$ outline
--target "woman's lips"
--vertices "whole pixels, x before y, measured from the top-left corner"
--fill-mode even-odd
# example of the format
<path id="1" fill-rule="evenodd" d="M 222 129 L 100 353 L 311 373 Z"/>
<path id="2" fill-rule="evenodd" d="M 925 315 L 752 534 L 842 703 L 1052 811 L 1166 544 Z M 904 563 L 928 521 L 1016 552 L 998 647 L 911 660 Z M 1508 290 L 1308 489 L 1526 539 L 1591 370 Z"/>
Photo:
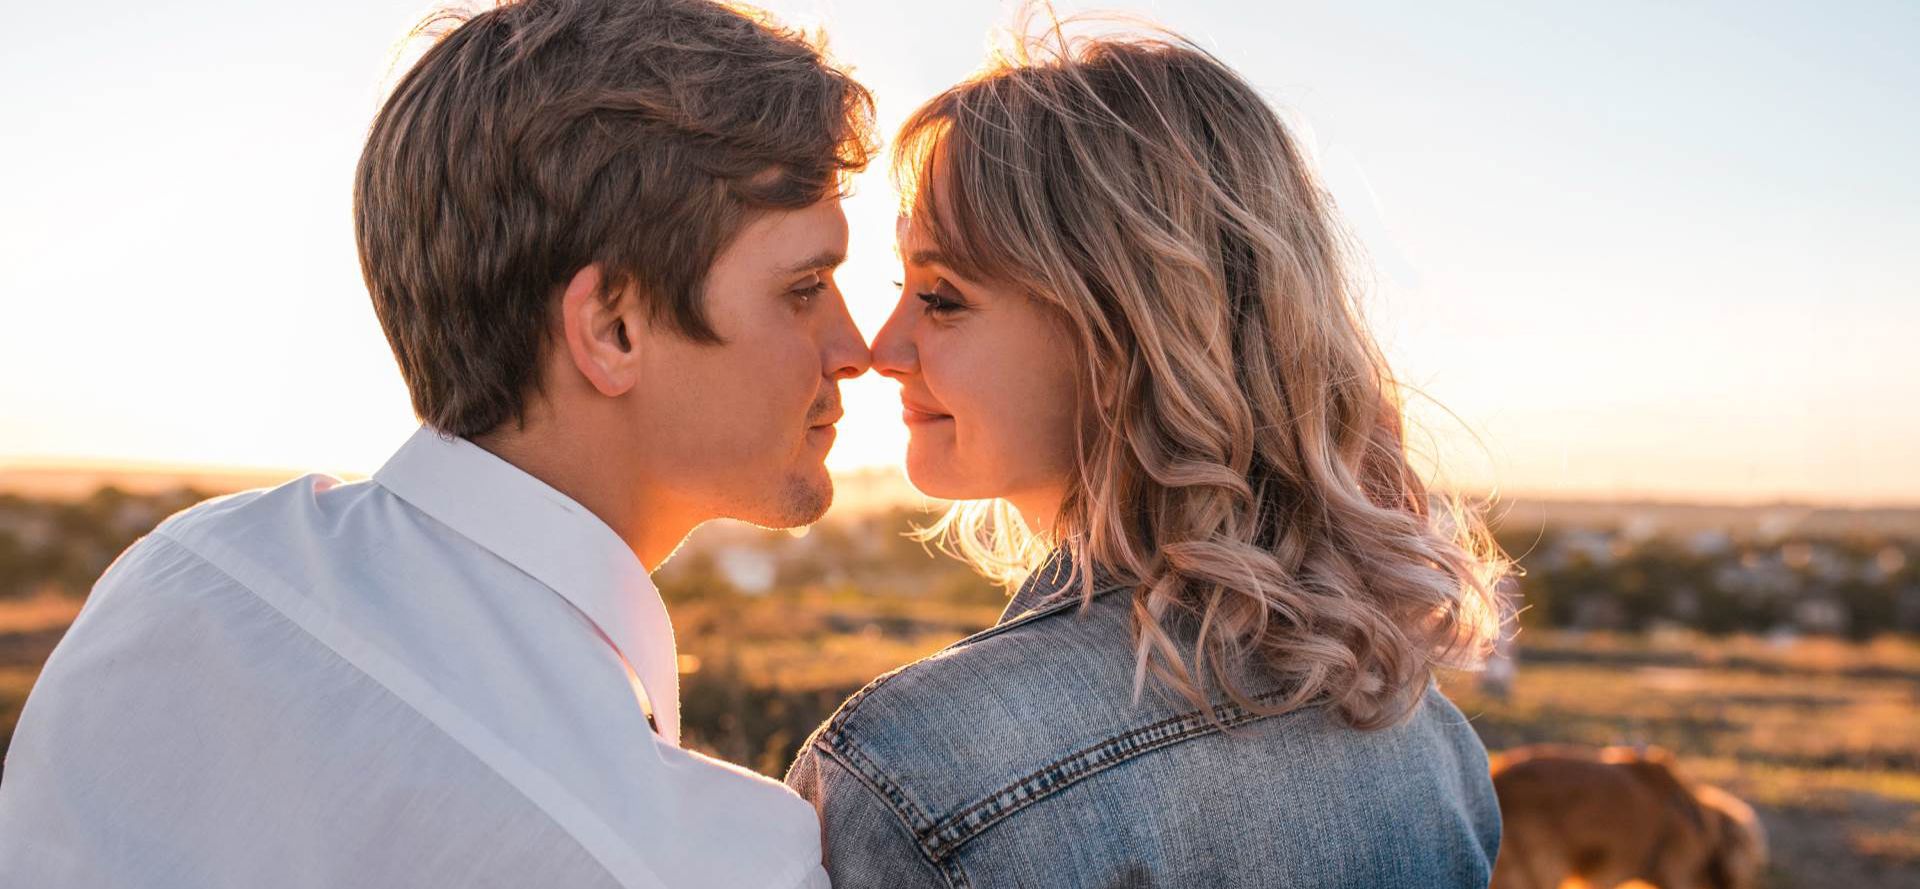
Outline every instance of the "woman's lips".
<path id="1" fill-rule="evenodd" d="M 952 419 L 951 415 L 938 412 L 908 403 L 903 402 L 903 421 L 910 425 L 929 423 Z"/>

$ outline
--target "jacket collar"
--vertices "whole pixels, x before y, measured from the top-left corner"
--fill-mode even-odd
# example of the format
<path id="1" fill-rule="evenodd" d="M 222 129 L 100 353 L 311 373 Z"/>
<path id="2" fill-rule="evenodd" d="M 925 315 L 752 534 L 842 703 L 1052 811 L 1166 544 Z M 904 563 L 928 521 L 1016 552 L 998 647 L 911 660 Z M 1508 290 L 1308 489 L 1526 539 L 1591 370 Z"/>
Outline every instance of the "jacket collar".
<path id="1" fill-rule="evenodd" d="M 1041 566 L 1033 571 L 1015 592 L 997 623 L 1003 624 L 1031 611 L 1042 610 L 1051 611 L 1080 600 L 1080 594 L 1084 587 L 1076 574 L 1073 555 L 1068 546 L 1062 544 L 1052 552 Z M 1129 586 L 1104 567 L 1096 564 L 1093 568 L 1093 596 L 1097 597 Z"/>
<path id="2" fill-rule="evenodd" d="M 573 499 L 464 438 L 446 436 L 423 425 L 372 478 L 406 502 L 552 589 L 593 623 L 638 679 L 660 736 L 676 746 L 680 743 L 677 656 L 672 627 L 664 603 L 644 567 L 629 547 L 608 525 Z"/>

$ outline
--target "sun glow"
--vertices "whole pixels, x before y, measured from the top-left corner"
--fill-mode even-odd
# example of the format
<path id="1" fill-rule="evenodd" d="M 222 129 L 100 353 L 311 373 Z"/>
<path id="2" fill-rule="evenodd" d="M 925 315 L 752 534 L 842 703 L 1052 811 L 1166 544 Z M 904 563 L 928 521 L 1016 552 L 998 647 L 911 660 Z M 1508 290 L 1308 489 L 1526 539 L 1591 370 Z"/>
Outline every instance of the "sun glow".
<path id="1" fill-rule="evenodd" d="M 1624 73 L 1607 57 L 1518 20 L 1478 25 L 1415 6 L 1384 20 L 1345 10 L 1288 10 L 1214 1 L 1151 10 L 1239 67 L 1305 128 L 1331 191 L 1379 270 L 1371 318 L 1399 374 L 1432 400 L 1415 398 L 1416 439 L 1445 484 L 1512 491 L 1753 501 L 1783 497 L 1860 503 L 1920 501 L 1920 351 L 1909 346 L 1920 319 L 1907 248 L 1920 238 L 1920 186 L 1899 171 L 1920 143 L 1911 115 L 1886 115 L 1898 66 L 1871 54 L 1848 58 L 1849 81 L 1775 71 L 1771 56 L 1742 47 L 1686 43 L 1703 25 L 1675 11 L 1669 36 L 1598 15 L 1581 26 L 1654 52 L 1677 40 L 1737 77 Z M 0 468 L 92 461 L 371 472 L 415 427 L 404 389 L 364 293 L 351 232 L 349 178 L 394 45 L 419 10 L 346 4 L 236 20 L 209 10 L 22 23 L 47 37 L 0 57 L 0 76 L 45 86 L 0 95 L 0 111 L 25 137 L 0 143 L 0 296 Z M 859 0 L 770 2 L 780 16 L 827 29 L 833 50 L 875 91 L 886 133 L 916 104 L 974 70 L 1003 11 L 988 3 L 924 7 Z M 877 162 L 847 202 L 853 249 L 836 277 L 861 330 L 871 338 L 895 300 L 894 193 Z M 846 413 L 829 467 L 898 467 L 906 446 L 894 383 L 871 374 L 843 385 Z M 1763 129 L 1782 115 L 1751 103 L 1773 94 L 1851 154 L 1845 167 L 1809 165 L 1793 140 Z M 1635 116 L 1603 124 L 1567 109 L 1568 95 L 1591 107 L 1635 107 Z M 1756 22 L 1785 34 L 1818 25 Z M 28 18 L 66 15 L 44 4 Z"/>

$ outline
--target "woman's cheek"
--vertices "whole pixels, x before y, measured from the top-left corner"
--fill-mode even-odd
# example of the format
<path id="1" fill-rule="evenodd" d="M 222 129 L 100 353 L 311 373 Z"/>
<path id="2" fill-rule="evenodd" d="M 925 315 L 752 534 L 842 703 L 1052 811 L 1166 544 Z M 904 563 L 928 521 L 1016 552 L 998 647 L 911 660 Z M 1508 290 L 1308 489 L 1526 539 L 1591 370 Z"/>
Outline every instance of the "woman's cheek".
<path id="1" fill-rule="evenodd" d="M 982 455 L 978 453 L 982 427 L 994 419 L 993 406 L 981 398 L 982 388 L 987 382 L 971 362 L 967 353 L 949 338 L 937 336 L 927 338 L 920 354 L 921 370 L 929 394 L 953 419 L 948 430 L 930 429 L 928 433 L 939 459 L 956 482 L 969 487 L 981 483 Z"/>

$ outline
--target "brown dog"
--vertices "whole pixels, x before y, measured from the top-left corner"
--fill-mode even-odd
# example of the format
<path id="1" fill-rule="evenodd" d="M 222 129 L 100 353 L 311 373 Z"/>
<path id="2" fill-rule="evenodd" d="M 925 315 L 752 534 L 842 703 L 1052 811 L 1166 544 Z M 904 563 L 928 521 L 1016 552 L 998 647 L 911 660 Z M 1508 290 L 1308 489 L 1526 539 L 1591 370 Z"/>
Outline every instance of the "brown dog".
<path id="1" fill-rule="evenodd" d="M 1633 879 L 1664 889 L 1757 889 L 1766 854 L 1764 831 L 1749 805 L 1720 789 L 1691 782 L 1680 773 L 1672 755 L 1665 750 L 1536 745 L 1494 755 L 1491 770 L 1503 818 L 1503 837 L 1490 889 L 1558 889 L 1564 880 L 1579 879 L 1595 889 L 1608 889 Z"/>

